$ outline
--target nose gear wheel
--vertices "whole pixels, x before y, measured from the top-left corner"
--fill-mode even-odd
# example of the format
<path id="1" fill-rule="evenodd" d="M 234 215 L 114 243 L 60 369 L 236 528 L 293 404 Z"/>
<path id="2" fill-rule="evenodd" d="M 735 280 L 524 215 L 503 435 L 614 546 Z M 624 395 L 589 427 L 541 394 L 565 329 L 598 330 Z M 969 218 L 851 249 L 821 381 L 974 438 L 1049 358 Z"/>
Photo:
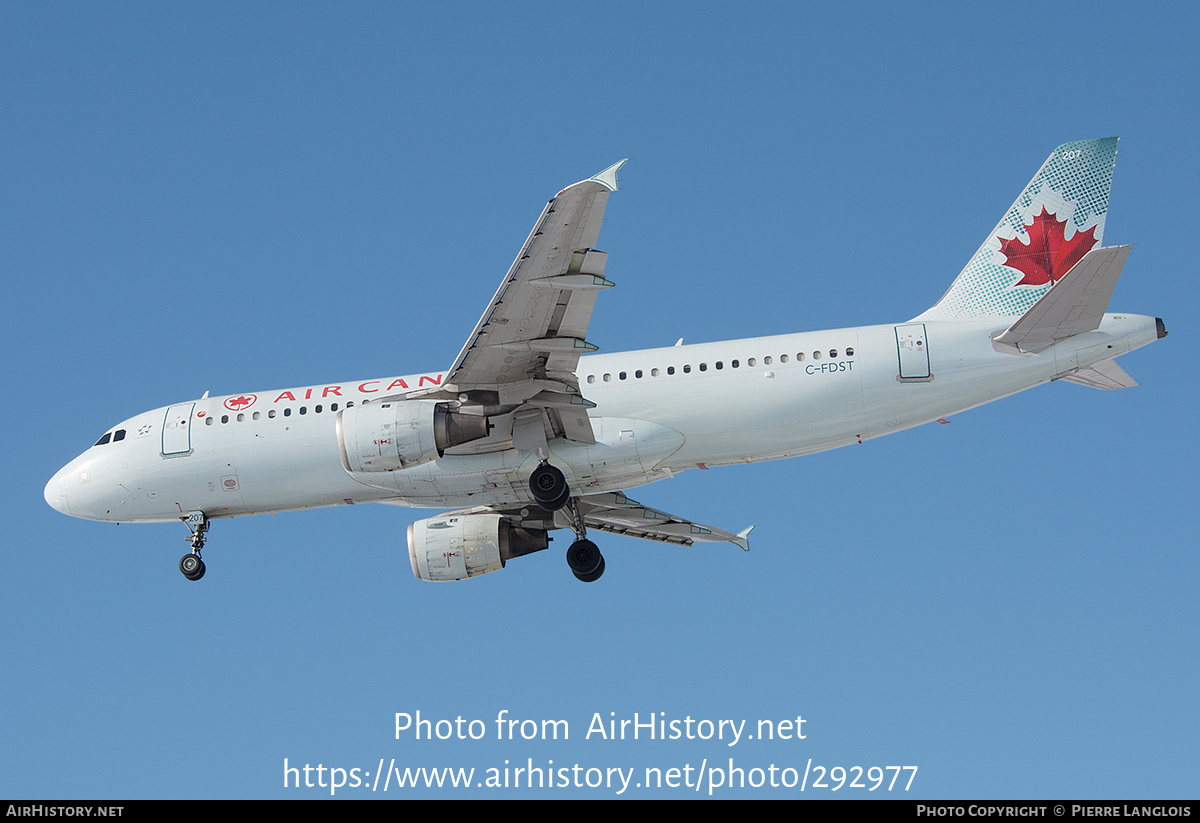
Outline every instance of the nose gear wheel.
<path id="1" fill-rule="evenodd" d="M 189 553 L 183 556 L 179 563 L 180 572 L 188 579 L 194 581 L 201 579 L 204 575 L 206 570 L 205 564 L 199 555 Z"/>

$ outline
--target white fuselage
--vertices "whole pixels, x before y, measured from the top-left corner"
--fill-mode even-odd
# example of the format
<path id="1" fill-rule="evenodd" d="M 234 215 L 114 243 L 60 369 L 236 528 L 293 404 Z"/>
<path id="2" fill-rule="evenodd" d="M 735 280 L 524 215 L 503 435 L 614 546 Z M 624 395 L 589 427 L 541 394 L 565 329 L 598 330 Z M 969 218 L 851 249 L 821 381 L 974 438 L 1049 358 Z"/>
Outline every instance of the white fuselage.
<path id="1" fill-rule="evenodd" d="M 1032 356 L 996 352 L 989 335 L 1007 328 L 1012 318 L 927 322 L 917 355 L 926 359 L 929 375 L 900 379 L 903 358 L 895 325 L 871 326 L 589 356 L 579 360 L 578 379 L 584 397 L 597 405 L 589 412 L 597 442 L 592 445 L 560 439 L 550 441 L 551 462 L 563 470 L 576 494 L 629 489 L 689 468 L 768 460 L 822 451 L 909 428 L 1010 395 L 1130 351 L 1157 339 L 1153 317 L 1107 314 L 1097 331 L 1076 335 Z M 443 374 L 435 373 L 201 399 L 145 412 L 116 425 L 108 435 L 123 431 L 122 439 L 91 447 L 60 470 L 46 486 L 45 497 L 54 508 L 76 517 L 123 522 L 171 521 L 201 510 L 210 518 L 377 501 L 420 507 L 475 506 L 531 501 L 527 480 L 538 457 L 511 447 L 511 420 L 500 419 L 490 452 L 461 446 L 430 462 L 390 472 L 350 473 L 343 468 L 335 427 L 338 411 L 377 398 L 441 384 Z"/>

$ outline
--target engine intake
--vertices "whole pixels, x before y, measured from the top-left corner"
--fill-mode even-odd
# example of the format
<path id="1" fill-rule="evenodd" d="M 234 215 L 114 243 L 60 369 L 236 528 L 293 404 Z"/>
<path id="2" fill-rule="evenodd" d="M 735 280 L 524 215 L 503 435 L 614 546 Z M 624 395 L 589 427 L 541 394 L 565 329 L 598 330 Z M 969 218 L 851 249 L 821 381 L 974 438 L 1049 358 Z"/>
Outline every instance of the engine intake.
<path id="1" fill-rule="evenodd" d="M 478 576 L 503 568 L 508 559 L 548 548 L 549 537 L 545 530 L 523 528 L 515 525 L 498 514 L 486 513 L 465 513 L 439 516 L 415 522 L 408 527 L 408 549 L 413 572 L 418 579 L 430 582 L 460 580 Z"/>
<path id="2" fill-rule="evenodd" d="M 436 459 L 442 455 L 446 449 L 486 437 L 490 428 L 487 417 L 456 412 L 448 404 L 430 400 L 401 400 L 389 402 L 368 403 L 344 409 L 336 417 L 336 430 L 343 468 L 349 472 L 380 472 L 401 469 Z"/>

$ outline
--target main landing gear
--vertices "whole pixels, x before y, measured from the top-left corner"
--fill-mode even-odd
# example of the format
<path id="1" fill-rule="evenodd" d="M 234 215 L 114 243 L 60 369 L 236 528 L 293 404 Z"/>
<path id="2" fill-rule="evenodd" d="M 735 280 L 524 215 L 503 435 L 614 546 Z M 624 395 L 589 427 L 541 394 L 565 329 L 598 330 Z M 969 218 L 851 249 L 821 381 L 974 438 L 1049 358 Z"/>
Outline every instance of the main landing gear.
<path id="1" fill-rule="evenodd" d="M 181 572 L 188 580 L 197 581 L 204 576 L 206 568 L 201 556 L 201 551 L 206 540 L 205 535 L 209 527 L 209 521 L 203 512 L 195 511 L 188 513 L 188 517 L 183 521 L 191 533 L 188 539 L 191 546 L 191 552 L 183 556 L 179 562 L 179 568 Z"/>
<path id="2" fill-rule="evenodd" d="M 568 564 L 575 575 L 581 582 L 593 582 L 597 580 L 603 575 L 605 568 L 605 560 L 596 544 L 585 538 L 579 538 L 568 548 L 566 557 Z"/>
<path id="3" fill-rule="evenodd" d="M 536 502 L 544 509 L 551 512 L 559 510 L 567 504 L 571 497 L 570 488 L 561 470 L 550 464 L 543 461 L 533 472 L 530 477 L 529 484 L 531 492 Z"/>
<path id="4" fill-rule="evenodd" d="M 529 481 L 530 491 L 536 502 L 544 509 L 551 512 L 566 508 L 571 518 L 576 539 L 567 550 L 566 560 L 574 575 L 582 582 L 594 582 L 604 574 L 605 561 L 598 547 L 586 537 L 586 528 L 576 500 L 572 497 L 568 483 L 560 470 L 547 462 L 543 462 L 532 473 Z"/>

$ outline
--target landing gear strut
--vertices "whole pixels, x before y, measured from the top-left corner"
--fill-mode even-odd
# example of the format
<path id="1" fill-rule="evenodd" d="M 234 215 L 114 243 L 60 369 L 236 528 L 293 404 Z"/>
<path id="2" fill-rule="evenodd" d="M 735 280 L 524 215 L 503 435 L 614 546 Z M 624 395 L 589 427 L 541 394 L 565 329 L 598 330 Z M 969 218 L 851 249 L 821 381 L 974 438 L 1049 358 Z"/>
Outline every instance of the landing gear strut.
<path id="1" fill-rule="evenodd" d="M 565 508 L 570 516 L 576 539 L 567 550 L 566 560 L 573 573 L 581 582 L 594 582 L 602 576 L 605 568 L 604 559 L 598 547 L 586 537 L 586 528 L 580 511 L 562 471 L 547 462 L 542 462 L 531 474 L 529 482 L 530 491 L 536 502 L 546 511 L 553 512 Z"/>
<path id="2" fill-rule="evenodd" d="M 597 580 L 603 575 L 605 568 L 604 558 L 595 543 L 587 539 L 584 522 L 575 499 L 570 497 L 567 504 L 568 511 L 572 518 L 572 527 L 577 538 L 568 549 L 566 555 L 567 563 L 578 580 L 589 583 Z"/>
<path id="3" fill-rule="evenodd" d="M 205 534 L 209 527 L 209 521 L 203 512 L 195 511 L 188 513 L 188 517 L 183 521 L 191 533 L 188 539 L 191 546 L 191 552 L 183 556 L 179 562 L 179 569 L 186 578 L 193 581 L 198 581 L 204 576 L 206 568 L 201 556 L 201 552 L 206 540 Z"/>

